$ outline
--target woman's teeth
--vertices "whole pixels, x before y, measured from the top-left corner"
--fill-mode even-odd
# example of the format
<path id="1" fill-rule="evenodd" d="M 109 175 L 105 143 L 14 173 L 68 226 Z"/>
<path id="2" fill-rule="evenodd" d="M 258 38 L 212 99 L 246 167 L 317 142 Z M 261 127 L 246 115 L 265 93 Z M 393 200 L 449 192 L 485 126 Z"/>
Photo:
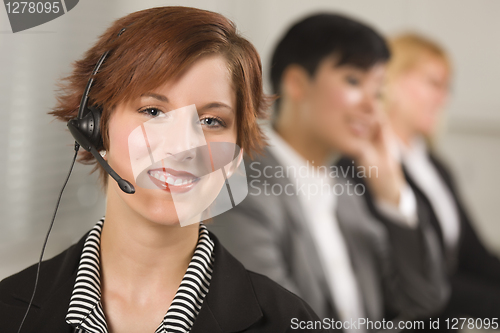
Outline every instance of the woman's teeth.
<path id="1" fill-rule="evenodd" d="M 150 175 L 155 178 L 170 185 L 176 186 L 189 184 L 195 181 L 197 179 L 195 178 L 188 178 L 180 177 L 166 176 L 164 172 L 158 171 L 154 171 L 156 172 L 149 172 Z"/>

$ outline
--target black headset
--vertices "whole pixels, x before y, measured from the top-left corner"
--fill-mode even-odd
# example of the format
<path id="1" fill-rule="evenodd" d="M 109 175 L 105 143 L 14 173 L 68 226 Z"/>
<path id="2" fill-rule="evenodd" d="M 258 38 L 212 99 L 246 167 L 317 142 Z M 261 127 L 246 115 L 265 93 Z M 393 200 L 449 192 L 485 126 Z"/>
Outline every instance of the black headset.
<path id="1" fill-rule="evenodd" d="M 77 117 L 68 121 L 67 125 L 71 133 L 76 140 L 75 147 L 76 151 L 80 146 L 93 155 L 96 160 L 105 170 L 118 184 L 121 190 L 129 194 L 135 193 L 135 187 L 129 182 L 120 177 L 102 157 L 97 150 L 103 148 L 103 143 L 100 128 L 100 121 L 102 112 L 102 108 L 98 105 L 88 106 L 88 96 L 94 80 L 95 76 L 104 62 L 110 51 L 108 50 L 100 57 L 92 72 L 91 76 L 88 81 L 81 100 Z M 118 34 L 117 38 L 127 29 L 123 28 Z"/>

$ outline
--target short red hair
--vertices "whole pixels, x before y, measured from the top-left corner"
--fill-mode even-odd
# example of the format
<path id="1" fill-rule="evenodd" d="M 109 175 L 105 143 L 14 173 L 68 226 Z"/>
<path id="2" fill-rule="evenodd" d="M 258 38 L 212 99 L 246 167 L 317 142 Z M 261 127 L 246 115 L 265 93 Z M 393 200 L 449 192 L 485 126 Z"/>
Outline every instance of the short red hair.
<path id="1" fill-rule="evenodd" d="M 100 126 L 103 139 L 104 147 L 96 147 L 108 149 L 108 121 L 116 105 L 121 102 L 127 102 L 161 86 L 168 80 L 177 78 L 192 64 L 205 55 L 220 54 L 226 58 L 236 94 L 237 143 L 251 156 L 253 152 L 260 152 L 265 143 L 264 136 L 257 123 L 257 119 L 265 117 L 269 102 L 263 92 L 262 83 L 262 69 L 259 55 L 251 43 L 237 33 L 235 25 L 229 20 L 218 13 L 187 7 L 158 7 L 132 13 L 119 19 L 100 37 L 95 45 L 85 53 L 83 58 L 75 62 L 73 72 L 61 82 L 57 105 L 51 113 L 60 120 L 67 121 L 77 116 L 80 100 L 95 65 L 102 54 L 109 50 L 110 52 L 95 78 L 89 97 L 89 105 L 100 105 L 103 110 Z M 89 164 L 96 163 L 90 152 L 83 151 L 80 156 L 80 161 Z M 106 180 L 105 171 L 101 168 L 101 178 Z M 116 38 L 122 28 L 127 28 L 121 36 Z"/>

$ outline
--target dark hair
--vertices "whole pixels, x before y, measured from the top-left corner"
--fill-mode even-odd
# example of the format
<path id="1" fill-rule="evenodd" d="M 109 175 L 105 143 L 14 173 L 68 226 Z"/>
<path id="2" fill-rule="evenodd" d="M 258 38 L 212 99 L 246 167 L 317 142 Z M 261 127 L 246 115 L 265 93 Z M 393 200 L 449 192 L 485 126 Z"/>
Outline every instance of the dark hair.
<path id="1" fill-rule="evenodd" d="M 251 43 L 238 34 L 233 23 L 220 14 L 199 9 L 184 7 L 157 7 L 133 13 L 119 19 L 102 35 L 94 46 L 86 52 L 83 58 L 75 62 L 73 72 L 62 81 L 57 104 L 51 114 L 64 121 L 76 117 L 81 97 L 95 65 L 102 54 L 110 49 L 109 54 L 95 78 L 89 97 L 89 105 L 100 105 L 103 109 L 100 125 L 104 147 L 108 149 L 108 121 L 117 103 L 129 101 L 159 87 L 168 80 L 177 78 L 191 65 L 203 56 L 220 53 L 227 61 L 227 66 L 232 77 L 237 103 L 236 108 L 237 142 L 251 157 L 252 152 L 259 152 L 264 144 L 264 137 L 255 120 L 264 117 L 269 103 L 262 89 L 262 69 L 259 55 Z M 83 151 L 80 156 L 80 162 L 96 163 L 90 152 Z M 123 27 L 127 29 L 119 38 L 115 37 Z M 102 179 L 106 180 L 104 169 L 100 168 Z"/>
<path id="2" fill-rule="evenodd" d="M 313 77 L 319 64 L 324 58 L 335 55 L 339 58 L 336 66 L 351 65 L 365 70 L 380 62 L 386 62 L 390 56 L 389 49 L 383 37 L 370 27 L 362 23 L 341 15 L 328 13 L 323 13 L 310 16 L 296 23 L 291 27 L 278 44 L 273 54 L 271 64 L 271 80 L 273 93 L 280 94 L 282 75 L 288 66 L 294 64 L 301 66 Z"/>

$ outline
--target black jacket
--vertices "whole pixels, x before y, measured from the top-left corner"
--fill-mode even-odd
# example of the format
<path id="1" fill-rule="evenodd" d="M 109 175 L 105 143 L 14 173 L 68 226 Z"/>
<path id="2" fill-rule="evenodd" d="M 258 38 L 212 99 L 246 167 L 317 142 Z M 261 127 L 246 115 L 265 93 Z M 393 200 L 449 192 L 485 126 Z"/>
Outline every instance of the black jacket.
<path id="1" fill-rule="evenodd" d="M 499 258 L 491 254 L 489 250 L 484 246 L 474 229 L 474 224 L 466 210 L 457 189 L 450 172 L 436 156 L 429 154 L 430 159 L 452 194 L 460 219 L 460 236 L 458 246 L 455 251 L 451 251 L 445 246 L 439 221 L 429 201 L 425 201 L 431 214 L 431 223 L 440 237 L 442 247 L 448 263 L 450 279 L 452 290 L 451 297 L 447 309 L 447 314 L 454 317 L 466 315 L 481 318 L 500 318 L 500 262 Z M 406 177 L 415 192 L 426 199 L 424 194 L 411 178 Z"/>
<path id="2" fill-rule="evenodd" d="M 418 214 L 427 216 L 422 221 L 431 226 L 440 241 L 441 248 L 447 268 L 448 282 L 451 288 L 451 295 L 441 314 L 442 317 L 460 317 L 469 316 L 479 318 L 500 318 L 500 259 L 492 254 L 485 247 L 475 231 L 470 217 L 465 208 L 449 170 L 436 156 L 430 153 L 429 158 L 451 193 L 459 214 L 460 222 L 460 236 L 456 250 L 452 251 L 446 247 L 438 218 L 428 198 L 403 167 L 407 182 L 415 193 L 418 204 Z M 367 190 L 366 200 L 373 213 L 377 214 L 373 199 Z M 338 164 L 342 166 L 352 165 L 352 160 L 344 157 Z"/>
<path id="3" fill-rule="evenodd" d="M 293 321 L 318 321 L 319 319 L 307 304 L 298 297 L 264 276 L 248 271 L 222 246 L 214 235 L 209 234 L 215 244 L 215 262 L 209 292 L 206 297 L 192 329 L 191 333 L 244 332 L 267 332 L 271 333 L 288 332 L 326 332 L 326 330 L 292 330 L 292 318 L 298 318 Z M 37 291 L 30 311 L 22 330 L 26 333 L 71 333 L 74 329 L 66 323 L 65 319 L 74 285 L 85 236 L 79 242 L 55 257 L 42 263 Z M 34 265 L 21 272 L 7 278 L 0 282 L 0 332 L 5 333 L 16 333 L 31 297 L 37 267 Z"/>

